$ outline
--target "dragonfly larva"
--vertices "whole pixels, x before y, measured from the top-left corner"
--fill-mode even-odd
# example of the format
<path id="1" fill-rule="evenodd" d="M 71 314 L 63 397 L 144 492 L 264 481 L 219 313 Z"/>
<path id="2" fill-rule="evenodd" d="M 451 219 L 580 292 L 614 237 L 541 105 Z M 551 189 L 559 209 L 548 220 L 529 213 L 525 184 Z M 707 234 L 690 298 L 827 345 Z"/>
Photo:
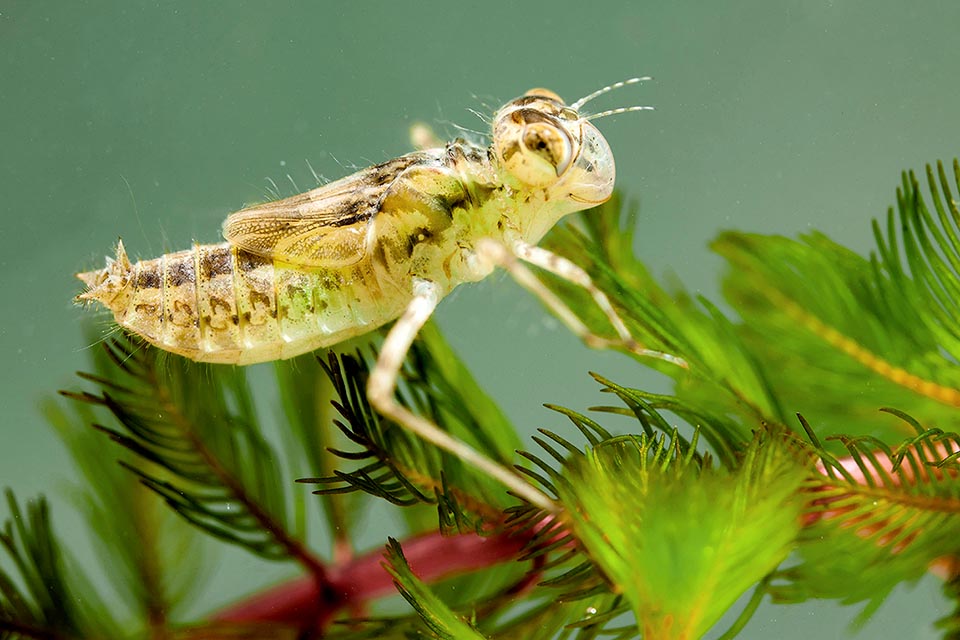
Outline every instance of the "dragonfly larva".
<path id="1" fill-rule="evenodd" d="M 586 102 L 613 89 L 645 79 L 636 78 L 600 90 L 568 105 L 552 91 L 535 89 L 501 107 L 495 114 L 489 148 L 458 139 L 443 146 L 416 151 L 298 195 L 244 209 L 229 216 L 223 226 L 224 241 L 132 263 L 121 246 L 103 269 L 77 274 L 88 288 L 77 300 L 100 302 L 113 312 L 118 324 L 160 348 L 198 361 L 245 364 L 288 358 L 362 334 L 399 318 L 387 337 L 369 381 L 368 398 L 380 412 L 501 479 L 509 487 L 538 506 L 553 509 L 553 502 L 525 481 L 395 403 L 393 397 L 397 376 L 409 346 L 441 298 L 459 284 L 481 280 L 501 265 L 552 307 L 571 328 L 595 346 L 610 342 L 594 336 L 521 262 L 530 263 L 584 286 L 607 315 L 622 343 L 643 354 L 679 361 L 636 345 L 607 299 L 577 266 L 534 245 L 565 215 L 607 201 L 615 184 L 615 163 L 608 144 L 590 119 L 650 107 L 628 107 L 585 116 L 579 110 Z"/>

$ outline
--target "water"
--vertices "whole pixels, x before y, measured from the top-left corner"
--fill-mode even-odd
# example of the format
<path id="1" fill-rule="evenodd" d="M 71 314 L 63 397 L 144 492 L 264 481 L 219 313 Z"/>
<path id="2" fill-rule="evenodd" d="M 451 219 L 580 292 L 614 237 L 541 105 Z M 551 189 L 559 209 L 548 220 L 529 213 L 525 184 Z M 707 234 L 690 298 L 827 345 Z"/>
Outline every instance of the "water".
<path id="1" fill-rule="evenodd" d="M 642 206 L 641 250 L 655 271 L 672 270 L 691 288 L 716 297 L 719 262 L 704 247 L 720 227 L 791 234 L 817 228 L 860 250 L 869 248 L 868 220 L 891 204 L 899 170 L 957 155 L 956 111 L 960 96 L 952 59 L 960 6 L 951 2 L 916 5 L 893 1 L 674 3 L 643 7 L 627 2 L 590 6 L 575 2 L 507 4 L 396 3 L 356 6 L 120 2 L 6 2 L 0 9 L 0 186 L 1 288 L 6 316 L 0 328 L 0 405 L 4 410 L 0 481 L 26 498 L 42 491 L 53 497 L 57 527 L 64 534 L 81 525 L 71 511 L 66 454 L 37 411 L 40 400 L 73 381 L 71 372 L 86 365 L 80 321 L 86 314 L 70 303 L 79 286 L 71 274 L 99 265 L 121 235 L 132 256 L 146 257 L 216 239 L 224 214 L 263 197 L 270 178 L 285 192 L 313 185 L 307 162 L 330 179 L 406 151 L 407 127 L 416 120 L 436 121 L 442 134 L 486 126 L 466 109 L 486 112 L 533 86 L 546 86 L 571 99 L 628 76 L 651 74 L 657 81 L 609 95 L 602 107 L 654 104 L 658 111 L 605 119 L 600 124 L 617 157 L 620 188 Z M 600 401 L 585 372 L 594 369 L 616 380 L 656 389 L 662 383 L 614 355 L 591 353 L 546 320 L 538 305 L 503 279 L 458 292 L 443 304 L 438 320 L 477 375 L 517 422 L 529 427 L 561 425 L 539 403 L 560 401 L 580 409 Z M 918 590 L 904 592 L 861 633 L 933 635 L 915 624 L 946 612 L 934 580 L 926 580 Z M 852 611 L 811 607 L 760 610 L 750 631 L 807 638 L 811 616 L 840 630 Z M 255 586 L 249 578 L 252 560 L 230 557 L 196 608 L 201 612 Z M 92 552 L 79 536 L 74 552 L 89 561 Z M 801 616 L 797 624 L 783 624 L 786 615 Z"/>

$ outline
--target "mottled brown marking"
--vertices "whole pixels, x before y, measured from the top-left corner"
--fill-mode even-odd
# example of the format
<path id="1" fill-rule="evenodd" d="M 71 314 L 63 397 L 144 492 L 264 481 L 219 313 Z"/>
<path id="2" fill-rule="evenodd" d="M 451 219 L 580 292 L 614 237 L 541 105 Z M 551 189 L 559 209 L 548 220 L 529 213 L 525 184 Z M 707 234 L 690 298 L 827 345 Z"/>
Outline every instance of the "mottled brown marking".
<path id="1" fill-rule="evenodd" d="M 199 326 L 199 319 L 196 314 L 194 309 L 189 304 L 179 300 L 174 300 L 173 305 L 173 310 L 169 315 L 169 319 L 171 323 L 177 326 L 184 327 Z"/>
<path id="2" fill-rule="evenodd" d="M 236 252 L 237 262 L 237 268 L 240 273 L 245 274 L 265 265 L 272 264 L 272 261 L 260 256 L 238 248 Z"/>
<path id="3" fill-rule="evenodd" d="M 230 251 L 229 248 L 218 248 L 212 250 L 203 252 L 200 261 L 201 278 L 209 280 L 222 275 L 229 275 L 232 270 Z"/>
<path id="4" fill-rule="evenodd" d="M 458 140 L 457 143 L 448 145 L 446 152 L 445 164 L 448 166 L 453 166 L 459 162 L 474 163 L 481 162 L 485 159 L 489 158 L 489 149 L 477 147 Z"/>
<path id="5" fill-rule="evenodd" d="M 451 278 L 451 263 L 453 259 L 455 254 L 449 254 L 443 261 L 442 266 L 442 270 L 444 274 L 447 278 Z"/>
<path id="6" fill-rule="evenodd" d="M 261 313 L 265 312 L 271 318 L 277 318 L 277 312 L 273 305 L 269 295 L 260 291 L 250 290 L 248 294 L 248 298 L 251 309 L 255 313 Z M 247 320 L 249 314 L 244 314 Z M 260 323 L 252 323 L 255 324 L 262 324 Z"/>
<path id="7" fill-rule="evenodd" d="M 521 150 L 518 141 L 511 141 L 502 152 L 501 156 L 504 161 L 508 160 Z"/>
<path id="8" fill-rule="evenodd" d="M 532 93 L 532 94 L 513 100 L 511 104 L 521 107 L 532 103 L 541 103 L 544 101 L 548 101 L 557 104 L 561 104 L 552 96 L 541 93 Z"/>
<path id="9" fill-rule="evenodd" d="M 178 287 L 187 284 L 193 284 L 195 280 L 195 275 L 191 263 L 185 260 L 176 260 L 168 264 L 168 278 L 169 286 L 174 287 Z"/>
<path id="10" fill-rule="evenodd" d="M 286 297 L 291 300 L 295 300 L 299 299 L 307 303 L 303 306 L 305 314 L 312 314 L 314 311 L 314 305 L 312 295 L 301 286 L 296 286 L 293 284 L 288 284 L 286 287 Z M 288 308 L 285 313 L 290 310 Z"/>
<path id="11" fill-rule="evenodd" d="M 232 305 L 222 298 L 216 297 L 211 296 L 209 299 L 211 308 L 215 313 L 217 311 L 218 307 L 225 313 L 229 314 L 232 310 Z"/>
<path id="12" fill-rule="evenodd" d="M 339 291 L 343 284 L 342 275 L 331 272 L 327 272 L 322 279 L 322 288 L 326 290 L 335 291 Z"/>
<path id="13" fill-rule="evenodd" d="M 465 190 L 454 194 L 444 194 L 438 197 L 441 209 L 446 212 L 452 221 L 454 209 L 466 209 L 469 204 L 469 193 Z"/>
<path id="14" fill-rule="evenodd" d="M 419 227 L 411 232 L 407 238 L 406 247 L 407 258 L 412 257 L 417 245 L 423 243 L 429 243 L 434 239 L 434 234 L 428 227 Z"/>
<path id="15" fill-rule="evenodd" d="M 152 317 L 158 314 L 159 308 L 158 304 L 139 303 L 134 306 L 135 312 L 147 316 Z"/>
<path id="16" fill-rule="evenodd" d="M 162 285 L 160 275 L 156 269 L 148 267 L 140 268 L 136 283 L 136 288 L 141 290 L 146 289 L 159 289 Z"/>
<path id="17" fill-rule="evenodd" d="M 384 266 L 388 266 L 388 261 L 386 253 L 386 241 L 383 240 L 375 244 L 373 251 L 372 258 L 374 262 Z"/>
<path id="18" fill-rule="evenodd" d="M 231 315 L 233 310 L 232 305 L 220 297 L 210 296 L 209 301 L 211 311 L 211 315 L 206 318 L 206 324 L 215 330 L 223 330 L 229 328 Z"/>
<path id="19" fill-rule="evenodd" d="M 546 123 L 558 129 L 562 130 L 562 125 L 555 117 L 536 109 L 527 108 L 523 108 L 513 112 L 512 119 L 519 124 Z"/>
<path id="20" fill-rule="evenodd" d="M 375 208 L 368 202 L 358 198 L 345 201 L 341 206 L 332 212 L 333 218 L 328 224 L 333 227 L 339 227 L 350 226 L 362 221 L 369 219 L 375 212 Z"/>
<path id="21" fill-rule="evenodd" d="M 250 306 L 255 310 L 257 310 L 257 306 L 261 305 L 267 308 L 271 307 L 271 302 L 270 298 L 267 294 L 257 291 L 251 290 L 249 293 L 249 298 Z"/>
<path id="22" fill-rule="evenodd" d="M 415 164 L 422 162 L 424 156 L 421 154 L 413 153 L 394 159 L 385 162 L 372 167 L 369 174 L 371 184 L 377 186 L 381 186 L 389 183 L 396 179 L 403 171 Z"/>
<path id="23" fill-rule="evenodd" d="M 485 159 L 491 158 L 489 149 L 477 147 L 466 142 L 461 139 L 448 143 L 443 163 L 449 167 L 454 167 L 465 162 L 469 164 L 474 163 L 481 162 Z"/>

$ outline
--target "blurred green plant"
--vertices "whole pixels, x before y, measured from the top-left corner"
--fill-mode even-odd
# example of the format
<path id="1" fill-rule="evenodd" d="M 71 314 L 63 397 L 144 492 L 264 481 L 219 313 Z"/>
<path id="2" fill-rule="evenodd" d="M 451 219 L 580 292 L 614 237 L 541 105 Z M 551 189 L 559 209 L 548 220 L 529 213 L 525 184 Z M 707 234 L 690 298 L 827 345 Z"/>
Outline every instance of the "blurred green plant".
<path id="1" fill-rule="evenodd" d="M 936 568 L 957 611 L 939 622 L 945 637 L 960 637 L 960 539 L 957 412 L 960 400 L 960 163 L 949 177 L 943 165 L 926 169 L 930 208 L 914 173 L 906 173 L 885 223 L 874 224 L 875 251 L 866 259 L 814 232 L 796 239 L 726 232 L 712 246 L 729 264 L 723 287 L 728 314 L 706 299 L 659 284 L 635 255 L 636 213 L 615 199 L 551 233 L 547 246 L 586 268 L 642 343 L 685 359 L 686 370 L 658 361 L 637 361 L 674 379 L 672 395 L 653 394 L 592 374 L 602 390 L 618 401 L 584 413 L 548 404 L 576 428 L 576 436 L 542 429 L 526 452 L 514 429 L 430 324 L 409 356 L 397 399 L 503 464 L 514 464 L 559 505 L 549 514 L 504 492 L 497 483 L 372 412 L 364 392 L 373 352 L 369 344 L 274 365 L 284 428 L 273 439 L 261 424 L 270 385 L 249 380 L 249 370 L 192 363 L 123 337 L 108 341 L 84 379 L 94 390 L 63 392 L 73 403 L 48 405 L 48 417 L 68 444 L 85 480 L 79 494 L 118 599 L 98 594 L 68 556 L 42 498 L 23 509 L 8 491 L 9 518 L 0 536 L 9 569 L 0 571 L 0 639 L 161 638 L 615 638 L 696 638 L 712 630 L 738 601 L 746 603 L 722 638 L 737 636 L 764 597 L 785 605 L 817 597 L 864 605 L 856 621 L 867 619 L 895 586 Z M 268 588 L 251 578 L 253 596 L 201 618 L 185 606 L 203 585 L 204 557 L 217 545 L 233 545 L 270 562 L 290 564 L 290 580 Z M 376 501 L 401 515 L 384 551 L 355 549 L 363 513 Z M 613 331 L 581 290 L 542 272 L 543 280 L 599 335 Z M 371 617 L 367 607 L 393 593 L 410 603 L 406 612 Z M 600 423 L 610 413 L 632 418 L 632 433 L 614 434 Z M 309 529 L 319 511 L 333 548 L 326 551 Z M 108 451 L 121 465 L 105 465 L 105 438 L 116 444 Z"/>

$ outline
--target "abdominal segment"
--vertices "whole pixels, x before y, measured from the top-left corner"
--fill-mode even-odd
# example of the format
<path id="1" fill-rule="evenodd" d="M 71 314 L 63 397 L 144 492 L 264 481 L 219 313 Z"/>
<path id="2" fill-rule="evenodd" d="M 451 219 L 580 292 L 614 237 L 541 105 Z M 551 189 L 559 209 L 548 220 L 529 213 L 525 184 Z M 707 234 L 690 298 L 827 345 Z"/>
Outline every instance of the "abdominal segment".
<path id="1" fill-rule="evenodd" d="M 395 288 L 385 296 L 375 269 L 366 261 L 347 268 L 306 270 L 284 266 L 225 243 L 214 245 L 195 245 L 192 249 L 130 264 L 119 247 L 117 259 L 101 270 L 78 275 L 91 288 L 79 298 L 98 300 L 111 309 L 120 325 L 161 348 L 198 361 L 247 364 L 291 357 L 364 333 L 398 316 L 408 298 Z"/>

